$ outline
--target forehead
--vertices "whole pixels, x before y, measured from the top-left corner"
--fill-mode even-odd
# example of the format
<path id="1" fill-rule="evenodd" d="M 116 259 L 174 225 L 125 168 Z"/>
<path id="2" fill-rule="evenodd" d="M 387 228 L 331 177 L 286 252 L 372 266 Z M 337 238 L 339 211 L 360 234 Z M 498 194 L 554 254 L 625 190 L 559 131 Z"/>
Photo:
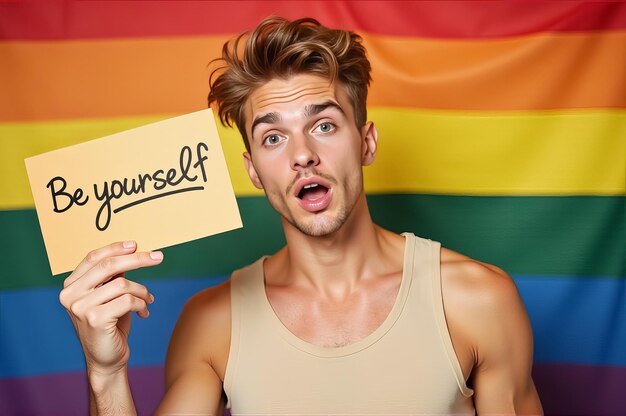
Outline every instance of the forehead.
<path id="1" fill-rule="evenodd" d="M 306 105 L 324 102 L 331 100 L 340 104 L 344 111 L 349 111 L 344 90 L 339 84 L 331 82 L 325 78 L 309 74 L 299 74 L 286 79 L 275 78 L 255 90 L 249 97 L 245 107 L 246 115 L 246 129 L 249 129 L 255 117 L 272 112 L 276 112 L 284 114 L 293 113 L 300 113 Z"/>

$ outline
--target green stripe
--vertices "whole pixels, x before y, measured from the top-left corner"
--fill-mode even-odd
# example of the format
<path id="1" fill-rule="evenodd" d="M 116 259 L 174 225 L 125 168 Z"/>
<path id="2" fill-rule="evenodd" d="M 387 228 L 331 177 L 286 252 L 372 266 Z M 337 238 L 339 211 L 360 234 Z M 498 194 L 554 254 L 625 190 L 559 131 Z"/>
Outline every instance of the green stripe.
<path id="1" fill-rule="evenodd" d="M 622 277 L 626 276 L 626 198 L 619 196 L 522 196 L 492 197 L 420 195 L 377 195 L 369 198 L 370 208 L 375 221 L 383 227 L 396 231 L 409 230 L 419 235 L 442 242 L 444 246 L 479 260 L 500 266 L 510 274 L 529 275 L 556 275 Z"/>
<path id="2" fill-rule="evenodd" d="M 597 276 L 621 277 L 626 275 L 624 257 L 626 244 L 624 215 L 626 198 L 617 196 L 486 197 L 406 194 L 402 195 L 370 195 L 369 200 L 372 215 L 377 223 L 396 232 L 409 231 L 421 236 L 440 241 L 447 247 L 483 261 L 498 265 L 511 274 Z M 238 201 L 245 228 L 165 249 L 165 262 L 159 267 L 131 273 L 136 278 L 167 278 L 173 276 L 207 276 L 225 274 L 266 254 L 270 254 L 280 248 L 284 241 L 279 219 L 263 197 L 239 197 Z M 51 277 L 35 210 L 0 211 L 0 251 L 2 258 L 0 290 L 61 285 L 62 277 Z"/>

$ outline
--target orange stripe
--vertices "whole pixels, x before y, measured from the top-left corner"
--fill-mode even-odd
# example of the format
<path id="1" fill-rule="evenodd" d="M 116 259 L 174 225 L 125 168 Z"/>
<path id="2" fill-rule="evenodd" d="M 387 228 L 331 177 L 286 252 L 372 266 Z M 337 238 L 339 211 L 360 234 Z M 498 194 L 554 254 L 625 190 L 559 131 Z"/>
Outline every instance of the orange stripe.
<path id="1" fill-rule="evenodd" d="M 384 37 L 367 37 L 368 52 L 373 65 L 373 87 L 369 98 L 372 105 L 461 110 L 535 110 L 577 108 L 626 108 L 626 32 L 612 32 L 569 35 L 553 34 L 487 41 L 471 41 L 451 40 L 440 42 Z"/>
<path id="2" fill-rule="evenodd" d="M 574 34 L 547 34 L 505 39 L 480 41 L 415 39 L 366 35 L 365 40 L 374 69 L 369 106 L 475 110 L 525 110 L 579 108 L 626 108 L 626 32 Z M 0 79 L 4 85 L 0 100 L 0 121 L 18 121 L 101 117 L 190 112 L 206 106 L 208 61 L 218 55 L 222 45 L 230 36 L 91 41 L 35 42 L 16 41 L 0 43 Z"/>
<path id="3" fill-rule="evenodd" d="M 15 42 L 0 43 L 0 85 L 4 84 L 3 92 L 0 96 L 0 121 L 18 121 L 87 118 L 102 118 L 150 114 L 175 114 L 191 112 L 206 107 L 207 75 L 206 65 L 218 52 L 228 36 L 212 37 L 144 39 L 138 40 Z"/>

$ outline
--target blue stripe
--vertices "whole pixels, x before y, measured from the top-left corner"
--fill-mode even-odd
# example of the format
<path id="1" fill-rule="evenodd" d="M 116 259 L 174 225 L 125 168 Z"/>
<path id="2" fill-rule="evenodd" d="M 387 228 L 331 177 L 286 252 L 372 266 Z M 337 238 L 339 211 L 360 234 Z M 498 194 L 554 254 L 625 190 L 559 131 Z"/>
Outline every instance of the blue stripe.
<path id="1" fill-rule="evenodd" d="M 561 363 L 626 366 L 626 279 L 555 276 L 513 276 L 529 313 L 534 334 L 536 363 Z M 0 292 L 0 378 L 17 377 L 85 370 L 82 351 L 68 316 L 58 300 L 58 288 L 37 289 Z M 131 349 L 130 366 L 154 366 L 163 365 L 170 336 L 185 301 L 196 292 L 224 281 L 226 276 L 201 279 L 186 279 L 156 280 L 144 282 L 155 295 L 156 301 L 150 308 L 151 316 L 147 320 L 134 318 L 130 337 Z"/>
<path id="2" fill-rule="evenodd" d="M 535 363 L 561 363 L 626 366 L 626 279 L 602 278 L 586 278 L 562 276 L 514 276 L 513 278 L 527 309 L 533 330 L 534 339 Z"/>
<path id="3" fill-rule="evenodd" d="M 80 371 L 85 369 L 83 352 L 68 315 L 58 299 L 60 289 L 56 288 L 36 289 L 0 292 L 0 378 L 49 374 L 63 372 Z M 130 366 L 142 366 L 163 365 L 170 337 L 178 317 L 186 300 L 199 291 L 223 282 L 228 276 L 203 278 L 142 281 L 155 296 L 155 303 L 150 306 L 150 318 L 144 319 L 133 316 L 131 331 L 129 339 L 131 350 Z"/>

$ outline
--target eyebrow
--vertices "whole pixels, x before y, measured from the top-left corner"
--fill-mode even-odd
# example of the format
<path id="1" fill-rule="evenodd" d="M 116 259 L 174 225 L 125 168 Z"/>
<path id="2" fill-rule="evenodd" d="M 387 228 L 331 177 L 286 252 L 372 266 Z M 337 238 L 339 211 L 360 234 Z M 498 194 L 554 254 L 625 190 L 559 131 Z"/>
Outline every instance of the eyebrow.
<path id="1" fill-rule="evenodd" d="M 271 124 L 279 122 L 281 119 L 280 114 L 276 112 L 271 112 L 262 116 L 255 118 L 252 124 L 251 129 L 251 134 L 254 135 L 254 131 L 256 127 L 260 124 Z"/>
<path id="2" fill-rule="evenodd" d="M 304 113 L 306 117 L 310 117 L 318 114 L 322 112 L 328 108 L 333 108 L 337 110 L 342 114 L 346 115 L 343 110 L 337 102 L 330 100 L 320 104 L 316 104 L 306 105 Z"/>

